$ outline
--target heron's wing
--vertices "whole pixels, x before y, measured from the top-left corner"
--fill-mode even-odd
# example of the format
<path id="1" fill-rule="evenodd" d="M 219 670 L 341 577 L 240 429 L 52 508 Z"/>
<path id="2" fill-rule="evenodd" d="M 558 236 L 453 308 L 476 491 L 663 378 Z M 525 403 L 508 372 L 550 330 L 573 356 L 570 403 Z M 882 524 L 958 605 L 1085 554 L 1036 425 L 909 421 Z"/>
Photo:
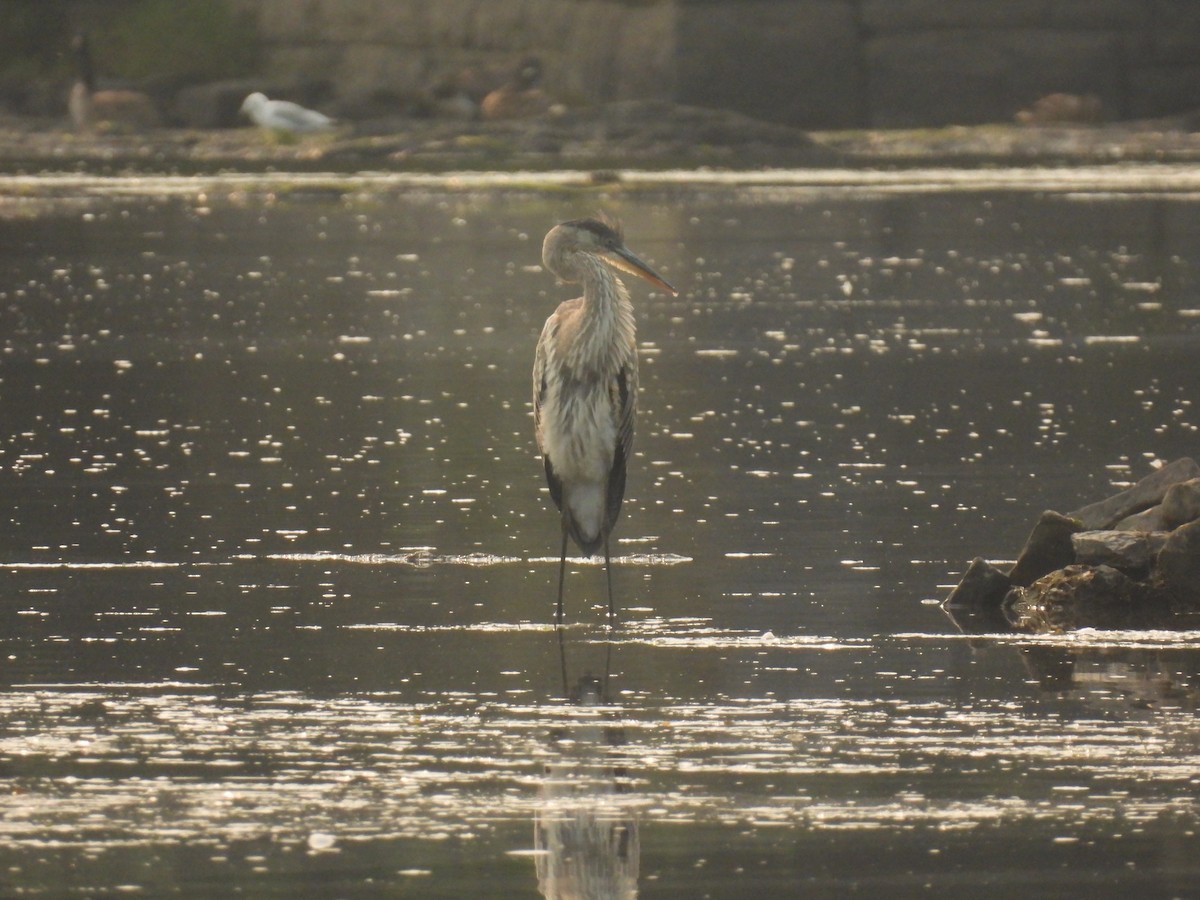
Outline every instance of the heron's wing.
<path id="1" fill-rule="evenodd" d="M 542 420 L 542 411 L 548 391 L 548 373 L 552 342 L 557 332 L 559 320 L 557 311 L 546 320 L 538 341 L 535 356 L 532 381 L 535 436 L 539 450 L 543 451 Z M 555 473 L 549 457 L 543 452 L 543 459 L 547 481 L 551 495 L 556 507 L 561 511 L 562 487 L 561 481 Z"/>
<path id="2" fill-rule="evenodd" d="M 536 346 L 532 378 L 532 393 L 535 435 L 539 451 L 543 449 L 542 426 L 542 411 L 548 391 L 548 359 L 551 353 L 551 343 L 557 331 L 558 318 L 556 312 L 547 318 Z"/>
<path id="3" fill-rule="evenodd" d="M 627 460 L 632 455 L 638 384 L 638 373 L 635 360 L 621 367 L 610 385 L 610 395 L 617 425 L 617 440 L 607 487 L 606 504 L 606 518 L 610 529 L 619 516 L 625 489 Z"/>

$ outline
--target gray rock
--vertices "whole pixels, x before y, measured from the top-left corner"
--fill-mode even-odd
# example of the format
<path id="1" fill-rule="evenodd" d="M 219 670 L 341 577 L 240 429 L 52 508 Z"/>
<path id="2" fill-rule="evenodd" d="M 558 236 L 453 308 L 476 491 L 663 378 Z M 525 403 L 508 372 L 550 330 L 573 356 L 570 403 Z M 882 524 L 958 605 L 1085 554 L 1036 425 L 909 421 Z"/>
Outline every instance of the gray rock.
<path id="1" fill-rule="evenodd" d="M 1072 535 L 1076 563 L 1091 566 L 1107 565 L 1129 573 L 1146 574 L 1169 536 L 1163 532 L 1150 533 L 1144 532 L 1112 530 L 1108 531 L 1086 531 Z"/>
<path id="2" fill-rule="evenodd" d="M 1166 491 L 1161 505 L 1163 518 L 1169 530 L 1196 520 L 1200 518 L 1200 478 L 1194 478 L 1184 482 L 1173 485 Z"/>
<path id="3" fill-rule="evenodd" d="M 957 586 L 942 604 L 943 608 L 998 608 L 1012 585 L 1007 574 L 981 557 L 977 557 L 973 560 Z"/>
<path id="4" fill-rule="evenodd" d="M 1078 521 L 1053 511 L 1044 511 L 1033 528 L 1015 564 L 1007 576 L 1013 585 L 1025 587 L 1047 574 L 1075 562 L 1076 558 L 1071 535 L 1082 530 Z"/>
<path id="5" fill-rule="evenodd" d="M 1169 531 L 1164 519 L 1162 505 L 1160 504 L 1138 513 L 1125 517 L 1112 526 L 1113 530 L 1119 531 L 1142 532 L 1160 532 Z"/>
<path id="6" fill-rule="evenodd" d="M 1072 518 L 1078 519 L 1086 530 L 1099 530 L 1108 529 L 1131 514 L 1143 511 L 1162 502 L 1168 488 L 1175 484 L 1200 477 L 1200 466 L 1191 458 L 1185 457 L 1173 461 L 1143 478 L 1130 488 L 1106 499 L 1067 514 Z"/>
<path id="7" fill-rule="evenodd" d="M 1158 580 L 1175 600 L 1193 609 L 1200 603 L 1200 521 L 1193 521 L 1174 530 L 1158 554 L 1155 572 Z"/>

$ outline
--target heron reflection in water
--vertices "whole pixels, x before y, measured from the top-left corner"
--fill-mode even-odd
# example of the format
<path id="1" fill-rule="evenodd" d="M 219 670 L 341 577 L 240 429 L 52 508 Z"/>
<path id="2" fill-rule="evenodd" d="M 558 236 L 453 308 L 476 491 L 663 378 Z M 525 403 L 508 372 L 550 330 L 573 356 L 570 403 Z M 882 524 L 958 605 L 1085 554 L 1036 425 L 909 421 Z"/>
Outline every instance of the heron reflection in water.
<path id="1" fill-rule="evenodd" d="M 552 757 L 546 762 L 534 825 L 535 858 L 539 892 L 545 897 L 560 900 L 591 898 L 622 900 L 637 897 L 640 855 L 639 805 L 627 765 L 629 758 L 621 710 L 613 706 L 607 693 L 612 643 L 606 643 L 604 677 L 584 673 L 572 687 L 566 682 L 566 651 L 560 635 L 559 647 L 568 709 L 562 726 L 551 732 Z"/>
<path id="2" fill-rule="evenodd" d="M 580 219 L 560 223 L 546 235 L 542 253 L 544 266 L 566 283 L 582 283 L 584 296 L 563 302 L 547 320 L 538 341 L 533 372 L 533 393 L 536 439 L 542 455 L 551 496 L 561 515 L 562 532 L 556 622 L 562 623 L 565 562 L 569 538 L 588 556 L 604 549 L 610 620 L 614 614 L 609 536 L 619 516 L 624 494 L 627 462 L 632 451 L 638 382 L 634 313 L 627 290 L 612 269 L 639 276 L 672 295 L 679 293 L 649 266 L 625 247 L 618 225 L 593 219 Z"/>

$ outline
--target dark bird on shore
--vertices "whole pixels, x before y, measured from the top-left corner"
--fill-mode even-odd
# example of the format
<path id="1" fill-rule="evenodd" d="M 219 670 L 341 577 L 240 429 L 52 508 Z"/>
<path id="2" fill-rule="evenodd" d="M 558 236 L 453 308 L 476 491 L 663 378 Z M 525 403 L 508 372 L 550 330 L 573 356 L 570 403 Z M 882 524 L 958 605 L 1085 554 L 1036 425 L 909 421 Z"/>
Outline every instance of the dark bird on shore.
<path id="1" fill-rule="evenodd" d="M 77 68 L 77 79 L 71 89 L 68 99 L 68 109 L 74 129 L 81 131 L 90 131 L 102 124 L 128 129 L 139 130 L 156 127 L 161 124 L 161 116 L 157 107 L 149 96 L 139 91 L 115 89 L 97 90 L 95 73 L 88 36 L 81 32 L 72 39 L 72 46 Z"/>
<path id="2" fill-rule="evenodd" d="M 478 119 L 481 115 L 481 104 L 485 97 L 505 83 L 508 72 L 492 66 L 472 66 L 445 74 L 433 86 L 429 93 L 431 114 L 435 117 L 468 121 Z"/>
<path id="3" fill-rule="evenodd" d="M 1016 114 L 1015 119 L 1018 123 L 1033 125 L 1051 125 L 1096 124 L 1104 119 L 1104 109 L 1101 99 L 1094 95 L 1080 95 L 1065 93 L 1054 93 L 1038 98 L 1029 108 L 1021 110 Z"/>
<path id="4" fill-rule="evenodd" d="M 638 384 L 638 371 L 633 308 L 627 290 L 612 270 L 636 275 L 674 296 L 678 292 L 647 264 L 626 248 L 616 227 L 592 218 L 561 222 L 547 233 L 542 250 L 543 265 L 566 283 L 583 283 L 583 296 L 563 302 L 546 321 L 537 345 L 533 373 L 534 428 L 552 498 L 561 515 L 562 537 L 556 621 L 562 623 L 565 567 L 568 538 L 587 556 L 604 549 L 610 619 L 614 614 L 609 536 L 619 516 L 624 495 L 627 463 L 632 452 Z"/>
<path id="5" fill-rule="evenodd" d="M 542 65 L 539 59 L 531 56 L 521 60 L 509 81 L 486 95 L 481 102 L 481 113 L 484 119 L 495 120 L 528 118 L 540 115 L 550 110 L 552 102 L 542 89 L 537 86 L 542 76 Z"/>

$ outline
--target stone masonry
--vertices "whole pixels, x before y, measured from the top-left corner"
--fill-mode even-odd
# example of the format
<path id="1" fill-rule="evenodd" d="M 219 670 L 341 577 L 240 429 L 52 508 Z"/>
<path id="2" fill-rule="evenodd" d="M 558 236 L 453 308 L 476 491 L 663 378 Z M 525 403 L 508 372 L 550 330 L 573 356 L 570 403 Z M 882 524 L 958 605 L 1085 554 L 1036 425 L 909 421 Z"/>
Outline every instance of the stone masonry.
<path id="1" fill-rule="evenodd" d="M 811 128 L 917 126 L 1010 121 L 1017 110 L 1054 91 L 1097 95 L 1110 118 L 1150 118 L 1200 107 L 1200 3 L 1195 0 L 230 0 L 254 17 L 264 48 L 264 76 L 329 78 L 338 93 L 373 88 L 416 90 L 467 66 L 506 64 L 529 52 L 544 59 L 547 88 L 569 104 L 635 99 L 667 99 L 694 105 L 730 108 L 762 118 Z"/>

